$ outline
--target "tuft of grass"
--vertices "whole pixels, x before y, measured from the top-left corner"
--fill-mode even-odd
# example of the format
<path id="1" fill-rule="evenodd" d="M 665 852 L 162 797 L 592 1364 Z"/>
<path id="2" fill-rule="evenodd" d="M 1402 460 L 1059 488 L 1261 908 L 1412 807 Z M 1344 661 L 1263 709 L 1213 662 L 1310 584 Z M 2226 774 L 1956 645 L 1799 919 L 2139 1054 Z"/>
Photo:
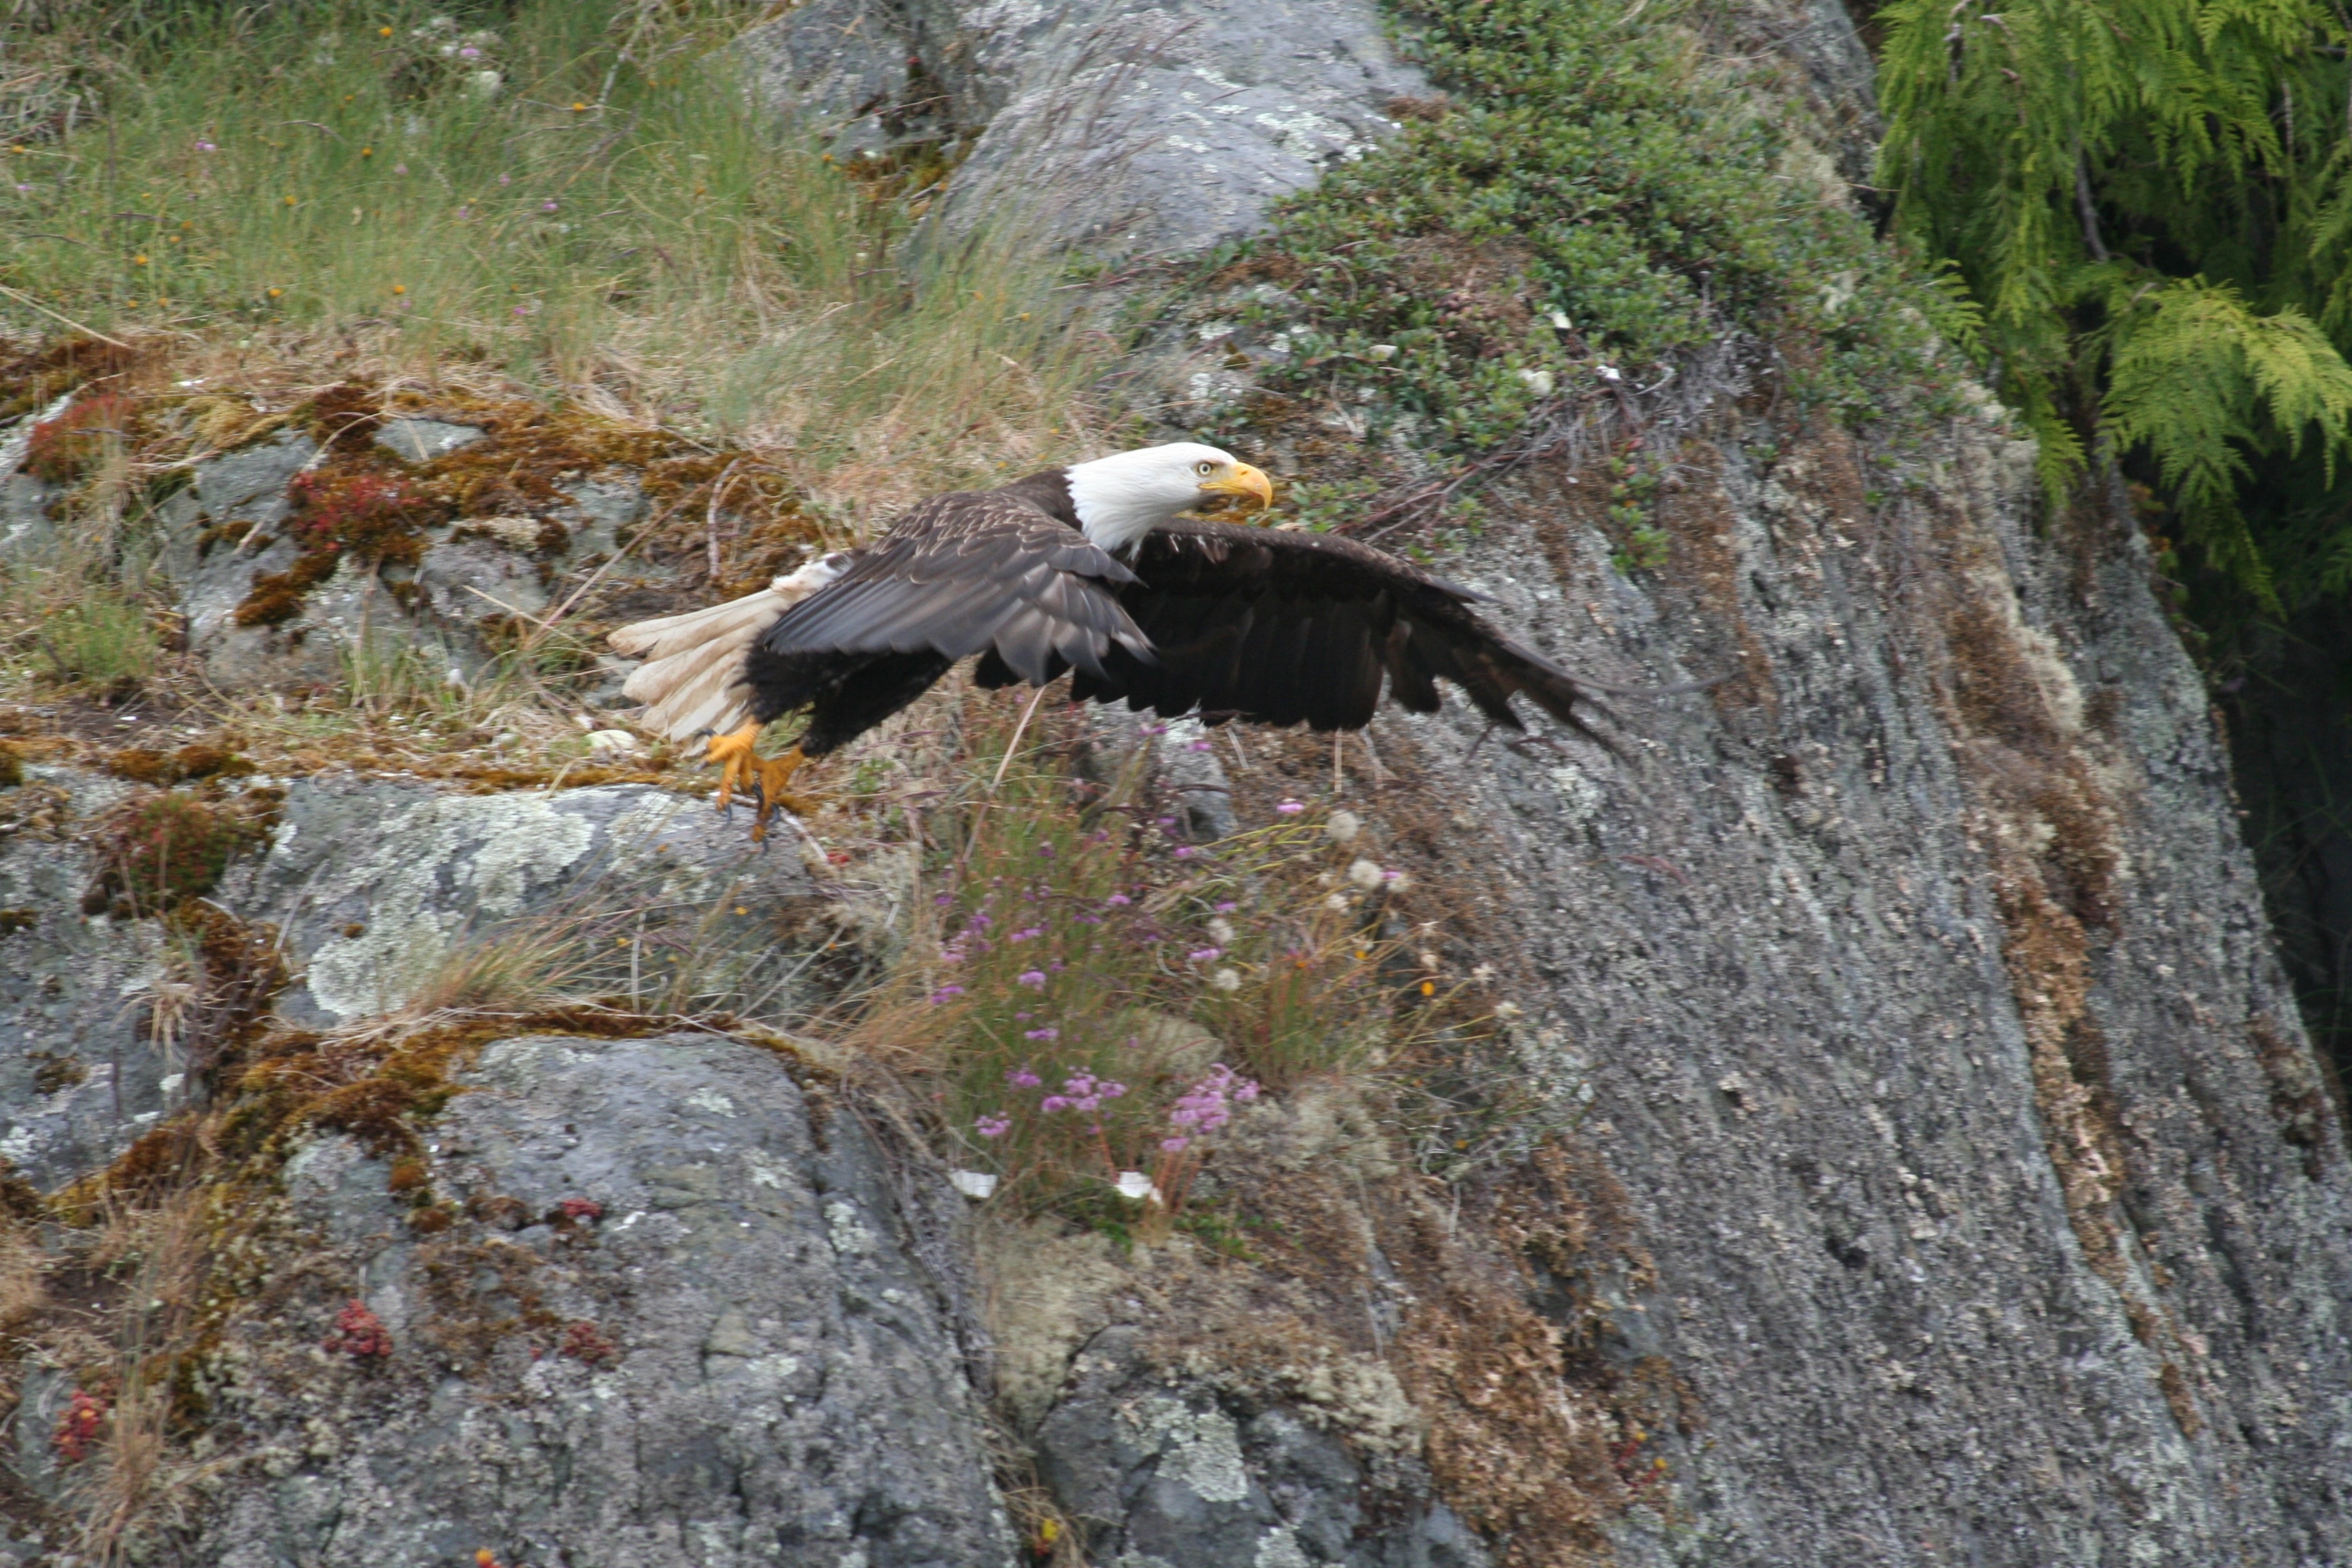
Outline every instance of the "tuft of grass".
<path id="1" fill-rule="evenodd" d="M 87 584 L 76 599 L 54 609 L 37 637 L 38 647 L 61 682 L 101 694 L 119 694 L 135 687 L 154 674 L 163 652 L 148 612 L 109 584 Z"/>

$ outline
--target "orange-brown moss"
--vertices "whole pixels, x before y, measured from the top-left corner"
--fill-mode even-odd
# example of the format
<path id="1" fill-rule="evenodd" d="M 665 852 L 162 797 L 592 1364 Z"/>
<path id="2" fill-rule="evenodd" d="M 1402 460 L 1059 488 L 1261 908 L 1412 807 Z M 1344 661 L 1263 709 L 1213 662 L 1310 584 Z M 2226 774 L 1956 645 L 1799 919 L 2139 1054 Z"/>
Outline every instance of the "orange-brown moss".
<path id="1" fill-rule="evenodd" d="M 105 768 L 120 777 L 156 786 L 167 786 L 205 778 L 243 776 L 255 772 L 251 763 L 230 749 L 218 743 L 199 742 L 168 752 L 142 748 L 122 749 L 107 755 Z"/>

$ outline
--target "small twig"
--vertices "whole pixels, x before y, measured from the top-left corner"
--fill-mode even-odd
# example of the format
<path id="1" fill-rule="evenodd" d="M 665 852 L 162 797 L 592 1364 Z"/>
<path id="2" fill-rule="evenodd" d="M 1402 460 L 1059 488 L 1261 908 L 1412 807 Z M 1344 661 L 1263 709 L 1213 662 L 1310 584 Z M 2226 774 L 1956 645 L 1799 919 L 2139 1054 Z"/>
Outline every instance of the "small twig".
<path id="1" fill-rule="evenodd" d="M 713 488 L 707 512 L 706 522 L 709 577 L 714 587 L 719 583 L 721 570 L 721 551 L 718 526 L 719 508 L 725 492 L 742 459 L 737 458 L 730 463 Z"/>
<path id="2" fill-rule="evenodd" d="M 131 350 L 132 345 L 98 331 L 46 306 L 24 292 L 7 285 L 0 284 L 0 292 L 77 331 L 118 348 Z"/>

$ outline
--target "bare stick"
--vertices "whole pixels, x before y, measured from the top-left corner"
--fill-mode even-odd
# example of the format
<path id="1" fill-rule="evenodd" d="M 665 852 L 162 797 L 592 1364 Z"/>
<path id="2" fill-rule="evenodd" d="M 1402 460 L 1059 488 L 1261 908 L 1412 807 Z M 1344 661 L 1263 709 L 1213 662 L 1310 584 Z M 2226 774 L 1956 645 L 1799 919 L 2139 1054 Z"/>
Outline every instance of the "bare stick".
<path id="1" fill-rule="evenodd" d="M 1370 765 L 1374 787 L 1378 787 L 1386 782 L 1386 772 L 1378 756 L 1368 729 L 1356 731 Z"/>
<path id="2" fill-rule="evenodd" d="M 1004 778 L 1027 726 L 1045 694 L 1046 687 L 1041 685 L 1023 710 L 1015 730 L 992 779 L 988 793 L 992 797 Z"/>
<path id="3" fill-rule="evenodd" d="M 0 292 L 79 331 L 116 347 L 130 350 L 131 345 L 89 327 L 42 304 L 29 295 L 12 287 L 0 283 Z"/>
<path id="4" fill-rule="evenodd" d="M 1344 792 L 1345 784 L 1341 748 L 1345 731 L 1335 731 L 1333 734 L 1332 756 L 1333 793 L 1336 797 Z"/>
<path id="5" fill-rule="evenodd" d="M 720 501 L 741 459 L 738 458 L 729 464 L 713 489 L 706 517 L 708 567 L 709 580 L 715 589 L 719 583 L 722 563 L 718 521 Z"/>

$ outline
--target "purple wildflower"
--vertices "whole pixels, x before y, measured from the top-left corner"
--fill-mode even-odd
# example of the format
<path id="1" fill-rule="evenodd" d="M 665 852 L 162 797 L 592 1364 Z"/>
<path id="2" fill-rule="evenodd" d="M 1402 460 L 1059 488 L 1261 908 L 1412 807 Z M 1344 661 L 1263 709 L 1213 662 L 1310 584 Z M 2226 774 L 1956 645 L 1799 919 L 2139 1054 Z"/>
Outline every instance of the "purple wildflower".
<path id="1" fill-rule="evenodd" d="M 542 202 L 541 210 L 548 213 L 552 213 L 560 210 L 560 203 L 553 199 L 549 199 Z"/>
<path id="2" fill-rule="evenodd" d="M 1213 962 L 1223 956 L 1223 949 L 1213 946 L 1192 951 L 1189 955 L 1190 961 L 1195 963 L 1206 963 Z"/>
<path id="3" fill-rule="evenodd" d="M 982 1138 L 992 1139 L 1002 1135 L 1008 1131 L 1011 1125 L 1011 1118 L 1002 1115 L 982 1116 L 975 1123 L 974 1130 Z"/>
<path id="4" fill-rule="evenodd" d="M 1071 1101 L 1064 1096 L 1053 1095 L 1045 1098 L 1041 1102 L 1041 1110 L 1046 1112 L 1056 1112 L 1069 1108 Z"/>
<path id="5" fill-rule="evenodd" d="M 1181 1136 L 1172 1136 L 1160 1141 L 1160 1147 L 1165 1152 L 1172 1154 L 1180 1152 L 1189 1145 L 1189 1140 Z"/>
<path id="6" fill-rule="evenodd" d="M 1024 1067 L 1008 1069 L 1004 1076 L 1008 1085 L 1017 1088 L 1037 1088 L 1043 1083 L 1039 1076 Z"/>
<path id="7" fill-rule="evenodd" d="M 1024 1038 L 1041 1041 L 1053 1041 L 1058 1039 L 1059 1032 L 1057 1027 L 1050 1026 L 1024 1032 Z"/>
<path id="8" fill-rule="evenodd" d="M 210 153 L 217 151 L 217 144 L 208 140 L 200 139 L 194 142 L 195 150 L 201 153 Z"/>
<path id="9" fill-rule="evenodd" d="M 1042 990 L 1046 983 L 1046 976 L 1043 971 L 1034 969 L 1024 973 L 1017 977 L 1017 984 Z"/>
<path id="10" fill-rule="evenodd" d="M 1125 893 L 1114 892 L 1108 897 L 1106 903 L 1110 906 L 1118 907 L 1126 907 L 1132 903 L 1132 900 Z"/>
<path id="11" fill-rule="evenodd" d="M 1286 799 L 1276 805 L 1276 809 L 1277 814 L 1286 816 L 1294 816 L 1306 811 L 1306 806 L 1298 801 Z"/>
<path id="12" fill-rule="evenodd" d="M 1174 857 L 1179 859 L 1190 859 L 1196 852 L 1195 847 L 1189 846 L 1181 846 L 1174 850 Z"/>
<path id="13" fill-rule="evenodd" d="M 1214 907 L 1215 911 L 1219 913 L 1232 912 L 1237 909 L 1237 902 L 1231 900 L 1218 902 Z"/>
<path id="14" fill-rule="evenodd" d="M 955 984 L 949 984 L 941 987 L 931 994 L 929 1000 L 932 1005 L 941 1005 L 953 997 L 965 994 L 965 988 Z"/>

